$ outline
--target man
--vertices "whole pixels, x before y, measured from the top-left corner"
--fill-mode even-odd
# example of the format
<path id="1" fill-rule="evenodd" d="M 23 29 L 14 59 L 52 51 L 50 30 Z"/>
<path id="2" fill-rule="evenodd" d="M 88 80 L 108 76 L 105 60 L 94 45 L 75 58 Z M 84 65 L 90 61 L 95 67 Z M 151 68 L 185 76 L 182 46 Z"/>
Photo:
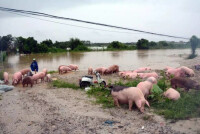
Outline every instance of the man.
<path id="1" fill-rule="evenodd" d="M 34 57 L 33 60 L 33 61 L 30 66 L 32 71 L 35 71 L 35 75 L 37 71 L 38 73 L 38 65 Z"/>

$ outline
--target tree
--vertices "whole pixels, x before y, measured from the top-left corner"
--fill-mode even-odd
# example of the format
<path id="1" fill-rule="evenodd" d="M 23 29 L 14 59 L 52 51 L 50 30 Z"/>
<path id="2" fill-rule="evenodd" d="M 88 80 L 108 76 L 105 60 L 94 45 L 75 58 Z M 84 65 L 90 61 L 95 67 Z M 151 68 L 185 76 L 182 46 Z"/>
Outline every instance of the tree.
<path id="1" fill-rule="evenodd" d="M 123 49 L 128 47 L 122 43 L 118 41 L 114 41 L 112 42 L 108 45 L 108 48 L 110 48 L 113 49 L 111 48 L 118 49 Z"/>
<path id="2" fill-rule="evenodd" d="M 0 40 L 0 50 L 5 51 L 6 51 L 10 52 L 13 48 L 14 47 L 13 44 L 14 37 L 13 39 L 12 35 L 9 34 L 9 35 L 1 37 Z"/>
<path id="3" fill-rule="evenodd" d="M 52 40 L 48 39 L 50 40 L 45 40 L 40 43 L 40 44 L 44 44 L 48 47 L 53 47 L 53 43 Z"/>
<path id="4" fill-rule="evenodd" d="M 200 41 L 197 37 L 193 35 L 190 39 L 190 41 L 192 52 L 193 57 L 195 55 L 195 51 L 197 47 L 200 42 Z"/>
<path id="5" fill-rule="evenodd" d="M 137 44 L 136 42 L 137 49 L 149 49 L 149 41 L 145 39 L 140 39 L 142 40 L 138 40 Z"/>
<path id="6" fill-rule="evenodd" d="M 83 42 L 76 38 L 74 39 L 75 38 L 71 38 L 69 42 L 69 46 L 71 49 L 72 50 L 73 50 L 79 46 L 80 44 L 80 46 L 83 45 Z"/>

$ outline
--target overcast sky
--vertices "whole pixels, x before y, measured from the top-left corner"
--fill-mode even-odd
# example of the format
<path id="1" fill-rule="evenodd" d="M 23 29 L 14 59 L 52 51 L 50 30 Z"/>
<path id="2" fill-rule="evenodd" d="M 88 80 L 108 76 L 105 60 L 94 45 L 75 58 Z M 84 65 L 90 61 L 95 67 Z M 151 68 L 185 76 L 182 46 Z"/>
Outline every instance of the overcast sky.
<path id="1" fill-rule="evenodd" d="M 42 12 L 54 15 L 90 21 L 125 27 L 130 28 L 159 33 L 185 37 L 190 37 L 193 35 L 200 37 L 200 0 L 0 0 L 0 6 L 3 7 Z M 75 37 L 84 40 L 88 40 L 92 42 L 109 42 L 117 40 L 123 42 L 135 42 L 139 39 L 144 38 L 154 41 L 166 40 L 169 41 L 179 41 L 182 39 L 177 39 L 150 35 L 105 27 L 92 25 L 69 21 L 58 20 L 46 18 L 40 18 L 43 19 L 79 26 L 81 26 L 111 31 L 111 32 L 102 31 L 98 30 L 94 30 L 77 27 L 39 20 L 34 18 L 30 18 L 0 11 L 0 36 L 11 34 L 16 37 L 20 36 L 27 37 L 34 37 L 36 40 L 41 41 L 47 39 L 51 39 L 54 41 L 65 41 Z M 112 32 L 114 31 L 120 31 L 118 32 Z"/>

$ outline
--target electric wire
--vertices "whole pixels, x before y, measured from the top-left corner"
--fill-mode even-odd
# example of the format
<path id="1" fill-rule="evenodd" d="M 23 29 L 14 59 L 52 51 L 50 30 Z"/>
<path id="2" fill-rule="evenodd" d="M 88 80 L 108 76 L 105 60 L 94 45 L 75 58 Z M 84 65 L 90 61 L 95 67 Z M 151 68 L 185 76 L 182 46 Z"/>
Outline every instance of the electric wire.
<path id="1" fill-rule="evenodd" d="M 162 36 L 174 38 L 184 39 L 188 39 L 190 38 L 175 36 L 171 35 L 163 34 L 152 32 L 151 32 L 140 30 L 129 28 L 117 26 L 111 25 L 100 23 L 88 21 L 82 20 L 71 18 L 62 17 L 48 14 L 39 12 L 32 11 L 22 10 L 8 8 L 2 7 L 0 7 L 0 9 L 1 11 L 14 12 L 26 14 L 37 16 L 52 18 L 56 19 L 60 19 L 73 21 L 85 23 L 90 24 L 103 26 L 108 27 L 120 29 L 132 31 L 143 33 L 155 35 L 160 36 Z"/>

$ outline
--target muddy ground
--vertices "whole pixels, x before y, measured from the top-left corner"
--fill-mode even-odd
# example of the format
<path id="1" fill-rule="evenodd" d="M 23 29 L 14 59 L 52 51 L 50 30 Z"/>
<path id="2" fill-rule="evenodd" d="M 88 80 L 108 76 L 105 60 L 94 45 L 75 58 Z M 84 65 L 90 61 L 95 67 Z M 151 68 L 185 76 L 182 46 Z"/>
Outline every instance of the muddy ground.
<path id="1" fill-rule="evenodd" d="M 153 109 L 148 109 L 147 107 L 145 114 L 142 114 L 135 108 L 131 111 L 129 111 L 126 105 L 121 108 L 102 109 L 101 105 L 94 104 L 95 98 L 89 98 L 83 90 L 76 90 L 65 88 L 57 88 L 51 87 L 49 83 L 39 83 L 30 88 L 31 87 L 22 88 L 22 85 L 18 85 L 13 91 L 7 92 L 2 95 L 2 100 L 0 100 L 0 134 L 64 134 L 68 133 L 73 134 L 86 133 L 88 134 L 101 133 L 105 134 L 110 133 L 118 134 L 125 133 L 131 134 L 136 133 L 154 134 L 173 133 L 185 133 L 187 134 L 200 133 L 200 119 L 198 118 L 173 122 L 164 119 L 160 116 L 154 114 Z M 53 77 L 69 82 L 78 84 L 78 78 L 88 73 L 85 70 L 62 75 L 53 74 Z M 195 58 L 197 59 L 180 61 L 180 65 L 184 65 L 193 68 L 193 65 L 199 63 L 200 57 Z M 113 82 L 119 78 L 116 74 L 109 76 L 101 76 L 108 82 Z M 192 78 L 199 81 L 199 72 L 195 70 L 196 76 Z"/>

